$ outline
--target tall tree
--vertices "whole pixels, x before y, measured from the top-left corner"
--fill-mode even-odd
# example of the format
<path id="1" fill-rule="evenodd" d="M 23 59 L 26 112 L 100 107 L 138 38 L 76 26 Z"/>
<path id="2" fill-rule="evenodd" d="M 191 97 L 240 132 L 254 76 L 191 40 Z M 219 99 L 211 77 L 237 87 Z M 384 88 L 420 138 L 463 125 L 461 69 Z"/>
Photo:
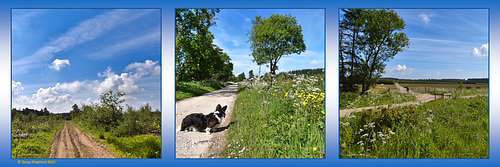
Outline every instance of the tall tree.
<path id="1" fill-rule="evenodd" d="M 295 54 L 299 54 L 305 51 L 306 47 L 303 38 L 301 25 L 298 24 L 296 18 L 288 14 L 283 15 L 273 14 L 268 19 L 264 18 L 260 15 L 255 17 L 252 21 L 252 27 L 247 35 L 250 35 L 249 40 L 251 46 L 253 61 L 258 65 L 269 64 L 270 72 L 271 74 L 275 75 L 275 72 L 278 68 L 277 64 L 284 55 Z"/>
<path id="2" fill-rule="evenodd" d="M 215 14 L 219 12 L 219 9 L 176 9 L 175 15 L 176 23 L 175 29 L 176 33 L 175 58 L 176 58 L 176 79 L 181 81 L 186 80 L 201 80 L 208 79 L 205 77 L 211 77 L 209 70 L 212 68 L 211 63 L 214 53 L 214 49 L 212 44 L 213 40 L 213 34 L 209 31 L 209 27 L 216 25 L 215 20 Z"/>
<path id="3" fill-rule="evenodd" d="M 253 70 L 250 70 L 248 74 L 248 77 L 249 79 L 254 77 Z"/>
<path id="4" fill-rule="evenodd" d="M 366 93 L 369 89 L 381 75 L 384 71 L 385 66 L 385 62 L 393 58 L 397 54 L 408 48 L 409 40 L 405 33 L 401 32 L 405 27 L 405 22 L 394 10 L 380 9 L 382 10 L 370 9 L 350 9 L 348 10 L 343 10 L 344 13 L 340 22 L 340 31 L 339 52 L 341 52 L 341 63 L 340 67 L 341 75 L 349 75 L 347 76 L 341 76 L 341 84 L 349 85 L 355 83 L 361 84 L 362 88 L 362 94 Z"/>

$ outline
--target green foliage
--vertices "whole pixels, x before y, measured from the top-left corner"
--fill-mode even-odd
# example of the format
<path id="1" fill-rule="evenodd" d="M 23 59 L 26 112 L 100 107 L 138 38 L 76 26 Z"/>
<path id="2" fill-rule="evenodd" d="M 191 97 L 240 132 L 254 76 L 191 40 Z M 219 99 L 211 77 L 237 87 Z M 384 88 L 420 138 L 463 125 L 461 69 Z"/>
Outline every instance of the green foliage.
<path id="1" fill-rule="evenodd" d="M 63 121 L 62 117 L 54 114 L 39 116 L 32 112 L 27 115 L 21 114 L 19 110 L 13 109 L 12 112 L 12 134 L 11 144 L 12 150 L 12 158 L 48 158 L 50 154 L 50 148 L 53 141 L 53 137 L 57 131 L 61 126 Z M 27 138 L 15 138 L 14 136 L 22 134 L 27 134 Z"/>
<path id="2" fill-rule="evenodd" d="M 248 77 L 249 79 L 254 78 L 253 70 L 250 70 L 248 74 L 249 76 Z"/>
<path id="3" fill-rule="evenodd" d="M 361 84 L 362 94 L 365 94 L 381 75 L 384 71 L 385 66 L 385 62 L 391 59 L 398 53 L 407 48 L 409 44 L 409 40 L 405 33 L 399 32 L 404 29 L 405 23 L 403 19 L 399 17 L 395 11 L 383 9 L 378 10 L 374 9 L 343 9 L 340 24 L 339 22 L 340 36 L 339 44 L 340 59 L 339 63 L 340 69 L 340 81 L 343 91 L 356 91 L 356 84 Z"/>
<path id="4" fill-rule="evenodd" d="M 118 138 L 120 137 L 109 136 L 107 140 L 106 139 L 107 143 L 111 145 L 118 152 L 125 158 L 161 158 L 161 136 L 141 135 L 131 137 L 124 137 Z"/>
<path id="5" fill-rule="evenodd" d="M 464 89 L 464 86 L 462 82 L 460 82 L 458 86 L 458 89 Z"/>
<path id="6" fill-rule="evenodd" d="M 243 71 L 242 73 L 240 73 L 237 77 L 237 82 L 240 82 L 246 79 L 245 74 Z"/>
<path id="7" fill-rule="evenodd" d="M 303 38 L 301 25 L 298 24 L 296 18 L 288 14 L 283 15 L 277 14 L 272 14 L 268 18 L 264 18 L 260 15 L 255 17 L 252 21 L 252 28 L 247 35 L 250 35 L 249 40 L 251 46 L 253 61 L 258 65 L 269 64 L 271 74 L 276 75 L 275 71 L 279 69 L 277 65 L 282 56 L 292 54 L 299 54 L 305 51 L 306 49 Z"/>
<path id="8" fill-rule="evenodd" d="M 201 82 L 194 81 L 190 82 L 176 82 L 176 101 L 191 97 L 197 96 L 216 90 L 223 88 L 229 85 L 228 83 L 217 81 L 203 81 Z"/>
<path id="9" fill-rule="evenodd" d="M 376 84 L 395 84 L 396 83 L 395 80 L 391 79 L 377 79 Z"/>
<path id="10" fill-rule="evenodd" d="M 161 112 L 157 110 L 153 111 L 149 103 L 136 110 L 127 105 L 125 113 L 121 104 L 125 102 L 121 98 L 125 93 L 109 91 L 100 95 L 101 99 L 101 104 L 84 105 L 79 109 L 75 104 L 73 110 L 80 110 L 82 112 L 72 119 L 74 125 L 86 133 L 90 134 L 96 139 L 107 145 L 114 151 L 126 158 L 160 158 L 161 154 L 161 136 Z"/>
<path id="11" fill-rule="evenodd" d="M 275 76 L 272 87 L 265 79 L 254 78 L 246 81 L 239 84 L 240 88 L 233 112 L 227 138 L 228 144 L 220 157 L 229 158 L 324 158 L 325 148 L 325 117 L 324 106 L 325 102 L 324 85 L 324 79 L 321 75 L 307 76 L 290 74 Z"/>
<path id="12" fill-rule="evenodd" d="M 339 140 L 340 144 L 340 157 L 343 158 L 488 158 L 488 147 L 489 143 L 488 126 L 488 97 L 476 97 L 468 99 L 461 98 L 441 100 L 437 100 L 419 105 L 394 108 L 385 108 L 374 110 L 367 110 L 359 112 L 340 118 Z"/>
<path id="13" fill-rule="evenodd" d="M 215 14 L 219 12 L 219 9 L 176 9 L 175 14 L 175 18 L 176 24 L 175 28 L 176 36 L 175 50 L 176 72 L 176 81 L 199 81 L 211 79 L 223 81 L 228 81 L 232 75 L 233 66 L 228 55 L 220 48 L 213 44 L 213 35 L 209 30 L 210 27 L 215 25 Z"/>

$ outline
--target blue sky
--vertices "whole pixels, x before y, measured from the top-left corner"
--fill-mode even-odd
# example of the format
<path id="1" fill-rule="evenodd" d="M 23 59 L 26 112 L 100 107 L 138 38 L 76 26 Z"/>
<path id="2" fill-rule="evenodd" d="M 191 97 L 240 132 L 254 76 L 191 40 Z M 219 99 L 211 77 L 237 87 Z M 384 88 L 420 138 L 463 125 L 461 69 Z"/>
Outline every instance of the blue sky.
<path id="1" fill-rule="evenodd" d="M 409 37 L 410 41 L 409 49 L 402 52 L 397 55 L 386 64 L 385 73 L 382 77 L 392 77 L 410 79 L 422 79 L 433 78 L 437 79 L 450 78 L 458 78 L 462 79 L 473 78 L 488 78 L 488 50 L 489 46 L 488 41 L 488 24 L 489 22 L 488 9 L 398 9 L 394 10 L 405 20 L 406 27 L 403 31 Z"/>
<path id="2" fill-rule="evenodd" d="M 251 21 L 257 14 L 267 18 L 272 14 L 289 14 L 295 17 L 302 28 L 302 33 L 307 50 L 299 55 L 295 54 L 284 56 L 278 64 L 279 68 L 277 72 L 301 69 L 307 69 L 324 68 L 325 60 L 325 9 L 221 9 L 221 11 L 215 15 L 217 26 L 210 27 L 210 30 L 214 36 L 214 44 L 218 45 L 225 52 L 229 55 L 232 60 L 233 66 L 233 74 L 237 75 L 244 72 L 247 77 L 250 70 L 253 70 L 254 74 L 258 76 L 259 67 L 252 61 L 250 46 L 247 42 L 250 37 L 246 35 L 252 26 Z M 261 66 L 261 75 L 269 71 L 269 67 Z"/>
<path id="3" fill-rule="evenodd" d="M 155 109 L 160 109 L 161 35 L 161 10 L 156 9 L 17 9 L 12 9 L 11 49 L 12 71 L 12 108 L 29 108 L 40 109 L 45 107 L 53 113 L 69 112 L 73 104 L 79 105 L 83 104 L 98 103 L 100 94 L 109 90 L 124 92 L 125 103 L 136 108 L 148 103 Z"/>

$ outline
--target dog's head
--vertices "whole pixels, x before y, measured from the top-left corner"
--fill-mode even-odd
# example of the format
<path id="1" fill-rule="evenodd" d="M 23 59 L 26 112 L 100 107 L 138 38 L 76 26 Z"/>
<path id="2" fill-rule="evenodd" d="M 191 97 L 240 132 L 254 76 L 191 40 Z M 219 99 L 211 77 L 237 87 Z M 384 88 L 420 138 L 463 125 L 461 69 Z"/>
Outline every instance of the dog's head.
<path id="1" fill-rule="evenodd" d="M 216 108 L 216 111 L 213 113 L 215 114 L 220 117 L 221 117 L 221 118 L 226 116 L 225 112 L 227 108 L 227 105 L 223 107 L 222 108 L 220 104 L 218 104 Z"/>

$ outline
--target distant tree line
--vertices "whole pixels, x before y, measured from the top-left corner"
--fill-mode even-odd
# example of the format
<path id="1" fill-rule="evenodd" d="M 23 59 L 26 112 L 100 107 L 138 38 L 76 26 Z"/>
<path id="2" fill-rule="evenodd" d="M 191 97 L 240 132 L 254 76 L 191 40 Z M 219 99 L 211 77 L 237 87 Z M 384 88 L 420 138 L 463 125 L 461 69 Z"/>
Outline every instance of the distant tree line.
<path id="1" fill-rule="evenodd" d="M 394 80 L 395 82 L 402 83 L 424 84 L 458 84 L 461 82 L 464 84 L 485 84 L 489 83 L 489 79 L 487 78 L 479 78 L 459 79 L 408 79 L 388 78 L 382 78 L 380 79 L 387 80 Z"/>
<path id="2" fill-rule="evenodd" d="M 307 69 L 293 70 L 286 73 L 300 75 L 302 74 L 307 75 L 324 75 L 325 73 L 324 68 L 319 68 L 315 69 Z"/>
<path id="3" fill-rule="evenodd" d="M 63 119 L 70 120 L 72 119 L 70 114 L 68 113 L 50 113 L 46 107 L 44 108 L 39 110 L 27 108 L 25 108 L 21 110 L 19 110 L 15 108 L 12 109 L 12 116 L 11 118 L 13 119 L 15 115 L 19 114 L 27 116 L 31 115 L 36 116 L 57 116 Z"/>

